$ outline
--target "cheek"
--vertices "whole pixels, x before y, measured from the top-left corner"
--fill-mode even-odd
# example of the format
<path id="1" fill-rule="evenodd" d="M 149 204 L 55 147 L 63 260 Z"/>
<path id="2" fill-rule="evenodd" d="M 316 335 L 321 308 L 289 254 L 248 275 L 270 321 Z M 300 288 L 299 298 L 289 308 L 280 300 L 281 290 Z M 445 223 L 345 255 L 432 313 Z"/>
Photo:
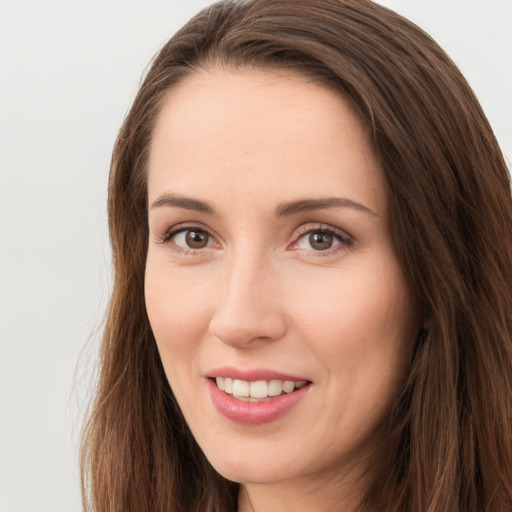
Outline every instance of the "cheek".
<path id="1" fill-rule="evenodd" d="M 402 374 L 413 346 L 417 324 L 413 306 L 405 282 L 397 265 L 387 263 L 381 258 L 368 258 L 368 264 L 346 269 L 342 272 L 317 275 L 314 282 L 306 283 L 305 289 L 297 287 L 293 295 L 294 315 L 300 332 L 304 334 L 317 357 L 327 363 L 331 372 L 343 374 L 351 384 L 371 380 L 371 375 L 380 382 L 393 381 Z"/>
<path id="2" fill-rule="evenodd" d="M 329 423 L 323 426 L 324 435 L 330 435 L 334 438 L 350 440 L 351 445 L 358 446 L 376 428 L 391 406 L 406 375 L 417 327 L 412 303 L 400 273 L 395 267 L 379 268 L 378 262 L 364 270 L 341 273 L 335 282 L 326 278 L 324 282 L 317 282 L 318 288 L 323 293 L 295 294 L 297 329 L 303 334 L 304 348 L 318 368 L 322 368 L 319 384 L 324 391 L 322 398 L 329 413 Z"/>
<path id="3" fill-rule="evenodd" d="M 165 263 L 161 265 L 152 261 L 151 255 L 148 255 L 145 279 L 145 297 L 147 313 L 166 373 L 170 381 L 181 371 L 186 371 L 198 350 L 211 319 L 211 308 L 207 300 L 208 294 L 205 289 L 205 281 L 192 272 L 184 273 L 178 269 L 172 269 Z"/>

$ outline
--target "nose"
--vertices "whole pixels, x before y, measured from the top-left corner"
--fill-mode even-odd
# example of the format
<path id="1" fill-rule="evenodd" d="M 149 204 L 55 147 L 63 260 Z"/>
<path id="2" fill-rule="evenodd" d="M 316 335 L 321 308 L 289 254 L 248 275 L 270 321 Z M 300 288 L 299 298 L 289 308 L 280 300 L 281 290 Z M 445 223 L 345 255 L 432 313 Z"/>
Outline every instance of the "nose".
<path id="1" fill-rule="evenodd" d="M 217 296 L 217 300 L 209 328 L 211 333 L 223 342 L 231 346 L 239 348 L 251 346 L 258 342 L 266 342 L 278 340 L 283 337 L 286 331 L 286 323 L 283 311 L 283 305 L 280 301 L 281 294 L 279 288 L 278 272 L 272 270 L 271 266 L 260 258 L 240 256 L 237 261 L 223 269 L 222 285 Z"/>

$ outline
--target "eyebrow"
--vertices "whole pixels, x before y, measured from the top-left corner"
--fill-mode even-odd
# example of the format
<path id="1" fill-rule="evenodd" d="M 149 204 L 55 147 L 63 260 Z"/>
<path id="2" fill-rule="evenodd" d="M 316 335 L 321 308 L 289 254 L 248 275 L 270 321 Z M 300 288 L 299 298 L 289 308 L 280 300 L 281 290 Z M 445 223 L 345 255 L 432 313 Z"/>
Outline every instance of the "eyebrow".
<path id="1" fill-rule="evenodd" d="M 151 205 L 149 209 L 153 209 L 161 207 L 175 207 L 213 215 L 215 212 L 213 208 L 206 202 L 199 200 L 187 197 L 169 193 L 160 195 Z"/>
<path id="2" fill-rule="evenodd" d="M 276 209 L 276 215 L 279 217 L 288 216 L 296 214 L 331 208 L 341 207 L 346 208 L 352 208 L 377 217 L 377 214 L 365 206 L 348 198 L 332 197 L 327 198 L 311 199 L 305 199 L 283 203 L 280 204 Z"/>
<path id="3" fill-rule="evenodd" d="M 365 206 L 348 198 L 332 197 L 326 198 L 310 198 L 292 201 L 279 204 L 276 209 L 276 217 L 282 217 L 319 210 L 339 207 L 348 208 L 352 208 L 374 216 L 378 216 L 377 214 Z M 153 209 L 163 207 L 175 207 L 195 211 L 212 215 L 216 214 L 214 208 L 208 203 L 204 201 L 170 193 L 165 193 L 160 196 L 151 204 L 150 208 Z"/>

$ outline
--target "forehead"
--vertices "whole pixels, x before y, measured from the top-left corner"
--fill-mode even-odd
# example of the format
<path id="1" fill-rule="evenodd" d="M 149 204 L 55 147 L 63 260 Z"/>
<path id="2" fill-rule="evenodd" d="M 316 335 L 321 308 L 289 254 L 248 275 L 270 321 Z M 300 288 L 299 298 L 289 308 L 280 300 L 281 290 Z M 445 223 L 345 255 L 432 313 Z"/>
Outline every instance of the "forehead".
<path id="1" fill-rule="evenodd" d="M 380 169 L 371 145 L 368 131 L 359 118 L 352 104 L 340 94 L 301 75 L 278 71 L 211 69 L 193 74 L 169 93 L 162 105 L 153 134 L 148 167 L 148 200 L 170 189 L 174 192 L 209 196 L 222 190 L 226 195 L 262 191 L 262 199 L 293 200 L 307 192 L 308 196 L 332 195 L 333 188 L 342 193 L 350 193 L 354 200 L 370 203 L 382 215 L 386 206 Z"/>

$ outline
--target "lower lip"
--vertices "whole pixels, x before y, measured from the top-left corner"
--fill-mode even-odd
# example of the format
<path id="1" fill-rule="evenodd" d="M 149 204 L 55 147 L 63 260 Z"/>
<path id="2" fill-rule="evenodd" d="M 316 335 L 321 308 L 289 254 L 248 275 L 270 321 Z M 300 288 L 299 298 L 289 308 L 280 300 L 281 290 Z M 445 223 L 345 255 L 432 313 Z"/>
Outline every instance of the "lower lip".
<path id="1" fill-rule="evenodd" d="M 259 425 L 272 422 L 276 420 L 285 414 L 297 404 L 305 395 L 309 391 L 310 385 L 307 385 L 291 393 L 280 395 L 276 397 L 271 397 L 266 400 L 257 402 L 250 402 L 236 399 L 219 389 L 213 380 L 208 379 L 208 386 L 213 403 L 219 412 L 228 419 L 235 422 L 248 425 Z"/>

